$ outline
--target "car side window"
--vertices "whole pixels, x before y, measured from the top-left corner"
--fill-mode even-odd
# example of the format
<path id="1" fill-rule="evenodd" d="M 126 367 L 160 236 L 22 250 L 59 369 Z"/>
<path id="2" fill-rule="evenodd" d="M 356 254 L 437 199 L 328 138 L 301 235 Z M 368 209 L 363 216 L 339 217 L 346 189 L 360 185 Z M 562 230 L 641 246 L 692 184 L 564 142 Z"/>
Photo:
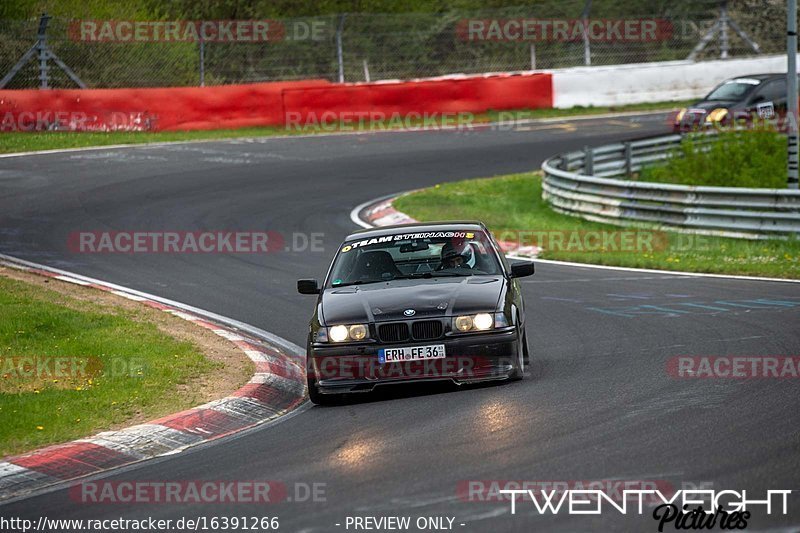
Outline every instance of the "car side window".
<path id="1" fill-rule="evenodd" d="M 786 82 L 782 79 L 778 80 L 773 80 L 767 83 L 756 92 L 751 99 L 751 103 L 775 102 L 786 98 Z"/>

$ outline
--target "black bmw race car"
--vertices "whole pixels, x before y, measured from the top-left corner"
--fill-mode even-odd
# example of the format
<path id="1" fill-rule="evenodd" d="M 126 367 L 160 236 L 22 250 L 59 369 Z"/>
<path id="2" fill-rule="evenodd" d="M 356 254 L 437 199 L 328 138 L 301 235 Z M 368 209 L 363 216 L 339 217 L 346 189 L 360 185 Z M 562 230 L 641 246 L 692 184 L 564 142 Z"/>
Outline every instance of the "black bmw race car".
<path id="1" fill-rule="evenodd" d="M 401 225 L 360 231 L 349 235 L 337 252 L 321 287 L 316 280 L 298 280 L 297 287 L 301 294 L 319 294 L 316 309 L 310 323 L 307 347 L 307 370 L 309 394 L 313 403 L 323 404 L 341 394 L 372 391 L 378 385 L 432 381 L 446 381 L 462 384 L 484 381 L 522 379 L 528 355 L 524 307 L 518 278 L 534 274 L 533 262 L 522 262 L 509 265 L 489 231 L 480 222 L 439 222 Z"/>
<path id="2" fill-rule="evenodd" d="M 717 126 L 730 126 L 734 124 L 750 124 L 756 118 L 770 120 L 785 116 L 787 107 L 787 97 L 786 74 L 758 74 L 728 79 L 716 87 L 702 100 L 687 108 L 681 109 L 674 118 L 673 129 L 676 133 L 681 132 L 695 131 Z"/>

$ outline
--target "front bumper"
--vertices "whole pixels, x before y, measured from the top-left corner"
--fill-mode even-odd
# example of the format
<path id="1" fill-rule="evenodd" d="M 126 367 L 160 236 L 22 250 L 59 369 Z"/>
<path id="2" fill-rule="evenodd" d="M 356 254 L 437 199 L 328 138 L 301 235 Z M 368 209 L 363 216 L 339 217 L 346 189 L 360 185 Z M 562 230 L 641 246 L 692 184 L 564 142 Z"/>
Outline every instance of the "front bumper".
<path id="1" fill-rule="evenodd" d="M 314 343 L 308 349 L 309 365 L 308 370 L 320 393 L 369 392 L 379 385 L 443 381 L 459 384 L 508 379 L 514 370 L 518 351 L 518 335 L 515 325 L 499 330 L 468 334 L 448 335 L 441 339 L 394 344 L 368 343 L 343 345 Z M 446 358 L 423 361 L 410 361 L 380 364 L 378 358 L 378 349 L 386 347 L 418 346 L 444 343 Z"/>

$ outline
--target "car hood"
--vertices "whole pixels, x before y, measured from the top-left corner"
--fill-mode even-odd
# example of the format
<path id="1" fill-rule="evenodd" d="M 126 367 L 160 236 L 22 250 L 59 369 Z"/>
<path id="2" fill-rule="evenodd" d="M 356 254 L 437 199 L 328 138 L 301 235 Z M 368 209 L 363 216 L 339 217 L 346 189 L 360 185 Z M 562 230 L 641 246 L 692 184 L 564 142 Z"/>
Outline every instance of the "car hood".
<path id="1" fill-rule="evenodd" d="M 714 109 L 720 108 L 724 108 L 729 109 L 735 102 L 730 101 L 714 100 L 704 100 L 688 106 L 688 112 L 696 112 L 701 110 L 707 113 L 708 112 Z"/>
<path id="2" fill-rule="evenodd" d="M 412 280 L 400 280 L 369 284 L 326 289 L 321 296 L 321 311 L 323 323 L 328 325 L 414 319 L 431 317 L 454 316 L 495 310 L 505 285 L 503 276 L 472 276 L 468 277 L 418 279 Z M 410 317 L 403 313 L 412 308 L 415 313 Z"/>

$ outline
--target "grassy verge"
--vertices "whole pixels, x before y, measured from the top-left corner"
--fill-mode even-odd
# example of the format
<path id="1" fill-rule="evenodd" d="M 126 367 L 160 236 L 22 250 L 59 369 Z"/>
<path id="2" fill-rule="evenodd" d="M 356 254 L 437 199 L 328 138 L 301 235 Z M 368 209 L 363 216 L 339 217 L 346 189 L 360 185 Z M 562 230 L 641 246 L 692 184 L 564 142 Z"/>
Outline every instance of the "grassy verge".
<path id="1" fill-rule="evenodd" d="M 643 169 L 638 178 L 643 181 L 670 183 L 685 185 L 700 185 L 729 187 L 786 188 L 787 140 L 785 135 L 774 131 L 764 130 L 742 130 L 722 133 L 711 143 L 707 151 L 698 151 L 696 144 L 690 135 L 666 164 Z"/>
<path id="2" fill-rule="evenodd" d="M 113 306 L 92 296 L 93 300 L 77 298 L 49 288 L 59 283 L 22 281 L 18 275 L 0 272 L 0 457 L 89 435 L 96 431 L 118 427 L 132 421 L 143 421 L 189 407 L 205 400 L 212 372 L 215 378 L 225 374 L 225 363 L 207 358 L 204 353 L 209 347 L 201 341 L 202 349 L 195 343 L 164 331 L 171 327 L 154 321 L 177 320 L 173 317 L 154 317 L 157 312 L 136 304 Z M 247 380 L 246 368 L 235 371 L 234 380 Z M 83 287 L 71 290 L 92 291 Z"/>
<path id="3" fill-rule="evenodd" d="M 223 139 L 250 137 L 266 137 L 280 135 L 305 134 L 359 131 L 374 131 L 409 126 L 414 127 L 428 125 L 419 120 L 403 121 L 392 121 L 387 117 L 386 121 L 378 123 L 361 123 L 355 122 L 336 124 L 317 125 L 304 123 L 298 127 L 260 127 L 203 131 L 137 132 L 0 132 L 0 153 L 7 153 L 126 144 Z M 494 111 L 475 115 L 471 118 L 476 123 L 484 123 L 498 120 L 550 118 L 632 111 L 667 110 L 683 106 L 687 102 L 658 102 L 614 107 L 576 107 L 568 109 L 548 109 L 522 110 L 498 112 Z M 438 119 L 433 123 L 441 125 L 442 120 Z M 452 115 L 449 120 L 452 126 Z"/>
<path id="4" fill-rule="evenodd" d="M 636 238 L 632 246 L 619 245 L 622 250 L 613 250 L 615 242 L 620 243 L 622 228 L 588 221 L 554 212 L 541 198 L 541 177 L 537 172 L 491 178 L 475 179 L 443 184 L 398 198 L 395 208 L 419 220 L 480 219 L 502 240 L 503 234 L 521 237 L 522 244 L 539 244 L 546 248 L 541 258 L 617 266 L 787 278 L 800 278 L 800 240 L 768 240 L 758 241 L 689 235 L 671 232 L 651 232 L 644 230 L 643 239 Z M 589 236 L 598 231 L 611 233 L 615 240 L 604 250 Z M 530 232 L 547 232 L 543 237 Z"/>

